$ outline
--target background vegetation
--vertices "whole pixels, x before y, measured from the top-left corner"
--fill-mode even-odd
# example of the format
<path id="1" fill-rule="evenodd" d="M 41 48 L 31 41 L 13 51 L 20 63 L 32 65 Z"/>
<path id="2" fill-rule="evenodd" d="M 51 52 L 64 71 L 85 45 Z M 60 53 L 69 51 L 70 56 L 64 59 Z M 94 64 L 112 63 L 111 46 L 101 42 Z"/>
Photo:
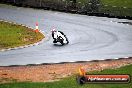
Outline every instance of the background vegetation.
<path id="1" fill-rule="evenodd" d="M 132 0 L 1 0 L 0 2 L 3 3 L 7 3 L 19 6 L 33 7 L 38 8 L 48 9 L 62 11 L 76 13 L 84 14 L 89 15 L 103 16 L 112 17 L 116 17 L 120 18 L 121 17 L 125 18 L 132 19 Z"/>

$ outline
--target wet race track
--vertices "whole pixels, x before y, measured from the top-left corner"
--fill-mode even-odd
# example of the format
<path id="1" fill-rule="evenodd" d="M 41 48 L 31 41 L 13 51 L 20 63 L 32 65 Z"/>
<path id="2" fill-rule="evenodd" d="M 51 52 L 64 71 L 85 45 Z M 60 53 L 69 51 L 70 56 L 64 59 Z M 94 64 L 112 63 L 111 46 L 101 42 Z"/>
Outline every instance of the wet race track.
<path id="1" fill-rule="evenodd" d="M 98 17 L 72 14 L 57 12 L 41 10 L 39 10 L 28 8 L 14 7 L 12 6 L 0 5 L 0 19 L 2 19 L 22 24 L 35 28 L 35 22 L 38 21 L 39 25 L 39 29 L 44 33 L 46 37 L 44 41 L 39 45 L 26 48 L 22 49 L 13 50 L 0 52 L 0 66 L 17 65 L 35 64 L 48 63 L 73 62 L 80 61 L 102 60 L 105 59 L 113 59 L 132 56 L 132 25 L 122 24 L 116 22 L 132 22 L 131 20 L 120 19 L 112 18 Z M 63 31 L 67 36 L 69 40 L 69 45 L 61 46 L 52 44 L 52 38 L 50 35 L 50 31 L 52 28 L 56 28 L 59 30 Z"/>

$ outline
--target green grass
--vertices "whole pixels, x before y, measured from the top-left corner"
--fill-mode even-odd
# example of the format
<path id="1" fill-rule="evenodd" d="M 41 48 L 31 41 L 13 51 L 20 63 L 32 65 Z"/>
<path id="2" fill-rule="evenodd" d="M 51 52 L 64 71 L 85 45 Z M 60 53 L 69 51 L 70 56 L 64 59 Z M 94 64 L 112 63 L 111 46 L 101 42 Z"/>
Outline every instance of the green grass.
<path id="1" fill-rule="evenodd" d="M 123 7 L 132 8 L 132 0 L 101 0 L 103 4 L 112 6 Z"/>
<path id="2" fill-rule="evenodd" d="M 66 78 L 59 81 L 54 82 L 40 83 L 26 82 L 14 83 L 0 84 L 0 88 L 132 88 L 132 82 L 131 82 L 128 84 L 88 84 L 80 85 L 76 83 L 76 76 L 72 76 L 67 78 Z M 130 65 L 116 69 L 108 69 L 101 71 L 91 72 L 88 74 L 130 74 L 132 77 L 132 70 L 131 72 L 132 68 L 132 65 Z"/>
<path id="3" fill-rule="evenodd" d="M 22 27 L 22 26 L 9 23 L 0 21 L 0 49 L 12 48 L 15 47 L 24 45 L 29 44 L 31 44 L 41 40 L 44 36 L 40 33 L 36 33 L 31 29 L 24 27 Z"/>
<path id="4" fill-rule="evenodd" d="M 112 16 L 132 16 L 132 0 L 100 0 L 100 2 L 101 6 L 99 6 L 99 10 L 96 10 L 101 13 L 106 13 L 111 15 Z M 83 4 L 87 3 L 91 0 L 77 0 L 77 2 L 81 2 Z M 106 5 L 108 6 L 105 6 Z"/>
<path id="5" fill-rule="evenodd" d="M 100 11 L 104 13 L 108 13 L 114 16 L 132 16 L 132 0 L 101 0 L 101 1 L 103 5 L 107 5 L 109 6 L 104 6 L 100 8 Z M 117 7 L 112 7 L 112 6 L 116 6 Z M 124 8 L 125 7 L 127 8 Z"/>
<path id="6" fill-rule="evenodd" d="M 100 0 L 101 4 L 106 5 L 112 6 L 123 7 L 132 8 L 132 0 Z M 77 2 L 86 3 L 87 3 L 91 0 L 77 0 Z"/>

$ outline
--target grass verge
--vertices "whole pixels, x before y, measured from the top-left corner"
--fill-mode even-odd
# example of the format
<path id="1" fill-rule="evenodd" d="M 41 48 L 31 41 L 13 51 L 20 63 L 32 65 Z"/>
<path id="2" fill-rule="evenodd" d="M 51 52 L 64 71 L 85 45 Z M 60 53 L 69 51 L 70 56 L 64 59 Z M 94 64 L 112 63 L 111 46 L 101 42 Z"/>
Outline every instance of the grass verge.
<path id="1" fill-rule="evenodd" d="M 0 84 L 0 88 L 132 88 L 132 82 L 131 82 L 127 84 L 90 84 L 78 85 L 76 82 L 76 76 L 70 76 L 72 77 L 65 78 L 59 81 L 51 82 L 41 83 L 25 82 L 16 82 L 12 83 Z M 131 78 L 132 77 L 132 73 L 131 68 L 132 70 L 132 65 L 128 65 L 117 69 L 108 69 L 101 71 L 97 71 L 87 73 L 89 74 L 130 74 Z"/>
<path id="2" fill-rule="evenodd" d="M 32 30 L 32 29 L 25 27 L 24 27 L 20 25 L 13 24 L 1 21 L 0 22 L 0 50 L 3 49 L 12 48 L 25 45 L 32 44 L 37 42 L 43 39 L 44 38 L 43 34 L 42 34 L 39 32 L 37 33 Z"/>
<path id="3" fill-rule="evenodd" d="M 101 1 L 103 4 L 112 6 L 123 7 L 132 8 L 132 0 L 120 0 L 122 1 L 118 0 L 101 0 Z"/>
<path id="4" fill-rule="evenodd" d="M 121 0 L 123 1 L 117 0 L 101 0 L 101 2 L 103 5 L 107 5 L 109 6 L 104 6 L 100 8 L 100 11 L 104 13 L 108 13 L 113 16 L 132 16 L 131 11 L 132 11 L 131 7 L 132 9 L 132 1 L 130 0 Z M 112 7 L 115 6 L 117 7 Z"/>

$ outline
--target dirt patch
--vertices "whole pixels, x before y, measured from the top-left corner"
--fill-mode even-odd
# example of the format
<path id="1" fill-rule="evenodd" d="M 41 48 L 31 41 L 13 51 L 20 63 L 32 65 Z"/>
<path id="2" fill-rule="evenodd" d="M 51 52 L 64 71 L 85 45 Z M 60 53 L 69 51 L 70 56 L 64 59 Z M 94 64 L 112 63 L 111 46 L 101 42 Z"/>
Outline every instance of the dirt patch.
<path id="1" fill-rule="evenodd" d="M 74 74 L 78 74 L 78 68 L 81 66 L 83 66 L 87 72 L 93 71 L 96 70 L 101 70 L 111 68 L 113 69 L 118 68 L 122 66 L 129 65 L 127 64 L 132 64 L 132 58 L 128 58 L 124 59 L 112 60 L 96 61 L 85 62 L 71 63 L 56 64 L 42 65 L 26 66 L 16 66 L 4 67 L 0 67 L 0 83 L 4 83 L 16 81 L 19 82 L 24 81 L 41 82 L 45 82 L 57 80 L 65 77 L 70 76 Z"/>

